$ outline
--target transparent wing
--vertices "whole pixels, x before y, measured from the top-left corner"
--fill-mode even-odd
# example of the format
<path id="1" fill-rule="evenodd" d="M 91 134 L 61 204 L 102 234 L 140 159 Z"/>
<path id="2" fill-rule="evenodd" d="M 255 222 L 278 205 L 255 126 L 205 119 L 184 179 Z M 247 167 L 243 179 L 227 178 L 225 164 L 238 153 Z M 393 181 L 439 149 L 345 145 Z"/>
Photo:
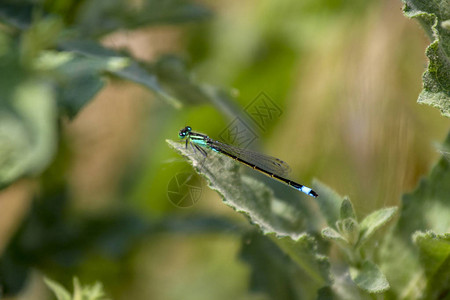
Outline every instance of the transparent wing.
<path id="1" fill-rule="evenodd" d="M 273 173 L 282 177 L 286 177 L 289 173 L 291 169 L 287 163 L 277 158 L 269 156 L 253 151 L 241 148 L 226 144 L 216 141 L 212 141 L 212 146 L 227 153 L 237 157 L 251 164 L 255 165 L 268 172 Z"/>

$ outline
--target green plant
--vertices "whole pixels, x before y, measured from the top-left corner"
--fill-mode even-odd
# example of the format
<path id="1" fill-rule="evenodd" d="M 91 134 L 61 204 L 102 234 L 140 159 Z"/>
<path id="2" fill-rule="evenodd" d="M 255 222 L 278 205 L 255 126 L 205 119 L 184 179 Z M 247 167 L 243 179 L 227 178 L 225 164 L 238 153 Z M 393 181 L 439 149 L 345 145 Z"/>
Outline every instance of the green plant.
<path id="1" fill-rule="evenodd" d="M 278 199 L 261 183 L 239 173 L 234 162 L 229 162 L 213 152 L 206 162 L 181 145 L 168 141 L 169 145 L 187 158 L 196 170 L 208 180 L 209 186 L 222 196 L 224 203 L 248 217 L 251 223 L 256 225 L 270 241 L 278 246 L 290 258 L 290 262 L 283 261 L 285 269 L 275 266 L 262 270 L 254 263 L 254 272 L 279 273 L 284 271 L 283 278 L 290 278 L 285 289 L 293 291 L 283 299 L 315 298 L 326 299 L 336 296 L 343 299 L 370 298 L 377 294 L 383 294 L 390 299 L 413 299 L 422 297 L 426 299 L 439 299 L 448 297 L 450 293 L 449 242 L 450 210 L 447 201 L 450 194 L 450 167 L 447 149 L 427 179 L 423 180 L 415 192 L 404 196 L 399 219 L 384 236 L 378 235 L 378 240 L 372 241 L 375 232 L 393 218 L 397 208 L 384 208 L 369 214 L 359 223 L 352 204 L 347 197 L 343 198 L 317 180 L 313 186 L 320 196 L 317 201 L 321 213 L 320 217 L 326 221 L 329 227 L 322 229 L 321 234 L 323 238 L 338 246 L 343 254 L 343 261 L 336 262 L 338 271 L 331 271 L 327 256 L 329 249 L 317 247 L 318 239 L 303 230 L 297 221 L 302 218 L 317 226 L 313 216 L 304 213 L 296 203 L 297 199 Z M 428 70 L 423 74 L 424 88 L 417 101 L 439 108 L 444 116 L 450 117 L 450 36 L 447 24 L 449 1 L 434 2 L 420 1 L 405 1 L 404 11 L 407 16 L 418 19 L 432 40 L 426 52 L 429 61 Z M 259 278 L 267 276 L 266 282 L 270 282 L 263 289 L 276 298 L 278 281 L 267 275 L 258 274 Z M 287 266 L 291 263 L 296 264 L 296 271 L 305 274 L 310 280 L 295 280 L 297 275 Z M 450 134 L 441 148 L 450 149 Z M 252 246 L 254 256 L 263 249 Z M 308 229 L 313 232 L 321 229 L 312 227 Z M 348 282 L 347 273 L 353 283 Z M 342 264 L 347 265 L 342 272 Z M 247 260 L 250 255 L 246 249 Z"/>
<path id="2" fill-rule="evenodd" d="M 225 235 L 232 231 L 241 241 L 240 259 L 250 266 L 250 290 L 260 292 L 274 299 L 444 299 L 450 295 L 450 210 L 449 205 L 450 185 L 450 134 L 440 147 L 442 157 L 414 191 L 403 196 L 401 207 L 382 208 L 366 215 L 356 209 L 348 197 L 342 197 L 331 188 L 317 180 L 312 184 L 320 196 L 317 200 L 300 198 L 296 193 L 278 196 L 263 182 L 243 174 L 233 161 L 213 153 L 204 161 L 180 144 L 168 140 L 168 145 L 185 157 L 221 196 L 225 204 L 246 216 L 253 226 L 241 226 L 230 220 L 217 217 L 193 216 L 188 217 L 152 215 L 144 217 L 128 206 L 96 216 L 78 214 L 70 209 L 70 190 L 65 177 L 71 157 L 67 139 L 61 129 L 63 121 L 74 119 L 108 83 L 119 79 L 135 83 L 149 90 L 173 111 L 208 104 L 228 119 L 245 117 L 230 95 L 218 88 L 196 82 L 182 58 L 172 55 L 164 55 L 150 62 L 138 60 L 125 50 L 111 49 L 100 43 L 106 35 L 125 29 L 138 29 L 147 26 L 201 22 L 213 16 L 204 6 L 185 0 L 144 0 L 136 4 L 126 0 L 12 1 L 0 2 L 0 186 L 5 188 L 23 178 L 38 178 L 40 187 L 28 212 L 1 254 L 0 263 L 0 291 L 9 297 L 23 291 L 30 270 L 34 267 L 64 283 L 104 256 L 105 273 L 119 274 L 120 281 L 126 281 L 121 275 L 128 270 L 126 266 L 111 266 L 109 258 L 126 262 L 142 239 L 169 233 L 188 235 L 218 233 Z M 418 101 L 439 108 L 444 117 L 450 117 L 450 38 L 448 0 L 434 1 L 405 1 L 404 15 L 418 20 L 432 41 L 426 51 L 429 62 Z M 261 60 L 284 75 L 282 83 L 287 86 L 294 71 L 287 72 L 282 68 L 293 64 L 296 51 L 277 37 L 254 57 L 255 66 L 237 77 L 241 84 L 257 77 L 259 55 L 278 53 L 284 60 Z M 98 299 L 104 296 L 99 285 L 83 289 L 74 278 L 75 291 L 73 296 L 59 284 L 46 280 L 59 299 L 85 299 Z M 307 13 L 322 9 L 321 4 L 332 12 L 335 1 L 325 1 L 319 5 L 308 3 Z M 280 95 L 288 93 L 285 86 L 274 88 Z M 148 177 L 144 175 L 140 179 L 147 188 Z M 119 197 L 128 199 L 127 191 L 121 191 Z M 136 179 L 127 173 L 123 182 Z M 285 33 L 297 26 L 286 26 Z"/>
<path id="3" fill-rule="evenodd" d="M 268 239 L 265 243 L 274 243 L 290 258 L 281 269 L 287 272 L 284 276 L 289 277 L 292 271 L 289 265 L 296 264 L 296 272 L 308 277 L 308 280 L 291 280 L 292 299 L 315 297 L 315 292 L 331 287 L 336 296 L 343 299 L 363 298 L 373 294 L 385 293 L 389 298 L 415 297 L 425 292 L 429 299 L 448 293 L 448 277 L 447 262 L 450 256 L 448 238 L 448 234 L 425 233 L 424 230 L 436 230 L 443 233 L 448 227 L 448 209 L 445 204 L 450 193 L 450 165 L 448 159 L 443 157 L 438 164 L 412 195 L 405 195 L 400 217 L 390 232 L 373 242 L 375 232 L 392 219 L 398 208 L 383 208 L 368 215 L 359 223 L 349 198 L 342 198 L 328 187 L 317 181 L 313 185 L 319 196 L 317 200 L 321 215 L 306 214 L 295 198 L 284 200 L 275 198 L 272 192 L 260 182 L 241 174 L 236 163 L 214 153 L 205 161 L 183 145 L 168 140 L 169 145 L 188 158 L 191 163 L 209 182 L 209 186 L 222 196 L 224 203 L 248 217 L 251 223 L 257 225 Z M 297 222 L 302 218 L 317 226 L 317 218 L 325 219 L 329 226 L 321 230 L 321 236 L 337 245 L 344 255 L 343 260 L 337 263 L 341 266 L 344 262 L 347 267 L 338 271 L 331 271 L 328 259 L 324 252 L 328 252 L 327 247 L 319 248 L 317 238 L 301 229 L 303 224 Z M 411 290 L 411 281 L 423 283 L 422 291 Z M 346 280 L 347 272 L 359 291 Z M 263 272 L 280 272 L 280 266 Z M 277 288 L 264 285 L 265 290 L 269 292 Z M 450 135 L 443 146 L 450 147 Z M 253 246 L 252 254 L 263 250 Z M 270 284 L 279 285 L 278 281 L 267 280 Z M 310 231 L 320 231 L 320 227 L 312 227 Z M 270 275 L 257 274 L 262 277 Z M 255 272 L 261 271 L 255 267 Z"/>
<path id="4" fill-rule="evenodd" d="M 63 286 L 56 282 L 47 278 L 44 280 L 46 284 L 53 292 L 58 300 L 107 300 L 104 296 L 103 288 L 101 284 L 97 282 L 91 286 L 81 286 L 77 277 L 73 278 L 74 291 L 72 296 Z"/>

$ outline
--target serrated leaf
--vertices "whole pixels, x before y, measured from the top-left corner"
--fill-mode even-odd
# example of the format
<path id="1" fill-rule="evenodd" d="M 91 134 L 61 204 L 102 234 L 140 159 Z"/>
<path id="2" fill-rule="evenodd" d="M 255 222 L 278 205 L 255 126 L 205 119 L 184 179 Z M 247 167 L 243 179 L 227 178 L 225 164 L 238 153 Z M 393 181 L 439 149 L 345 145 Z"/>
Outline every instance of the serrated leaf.
<path id="1" fill-rule="evenodd" d="M 364 244 L 375 232 L 377 230 L 387 223 L 388 221 L 392 219 L 398 209 L 395 206 L 390 208 L 384 208 L 376 211 L 370 214 L 363 219 L 360 224 L 360 237 L 358 245 L 360 246 Z"/>
<path id="2" fill-rule="evenodd" d="M 357 221 L 353 206 L 349 198 L 348 197 L 344 197 L 344 199 L 341 204 L 340 211 L 340 218 L 341 220 L 349 218 L 351 218 Z"/>
<path id="3" fill-rule="evenodd" d="M 388 236 L 381 249 L 381 257 L 382 267 L 392 286 L 396 293 L 411 297 L 416 294 L 421 292 L 425 281 L 421 274 L 423 273 L 419 260 L 416 246 L 412 243 L 412 236 L 414 232 L 431 230 L 437 233 L 442 233 L 447 232 L 450 227 L 450 207 L 448 204 L 448 195 L 450 195 L 450 161 L 443 155 L 426 178 L 421 179 L 416 189 L 411 193 L 403 195 L 401 209 L 399 219 L 392 234 Z M 450 146 L 450 133 L 443 144 L 443 148 L 446 149 Z"/>
<path id="4" fill-rule="evenodd" d="M 421 232 L 416 232 L 413 237 L 414 242 L 420 250 L 419 256 L 427 278 L 427 285 L 425 295 L 426 293 L 425 299 L 436 299 L 443 295 L 450 293 L 450 233 L 438 235 L 430 231 L 425 233 Z"/>
<path id="5" fill-rule="evenodd" d="M 266 186 L 260 182 L 250 177 L 239 174 L 239 166 L 232 160 L 222 155 L 209 151 L 207 159 L 200 155 L 193 153 L 190 147 L 185 148 L 184 144 L 174 142 L 170 140 L 166 140 L 169 145 L 179 153 L 187 158 L 189 163 L 191 163 L 198 173 L 207 179 L 210 187 L 218 192 L 223 198 L 223 202 L 239 212 L 243 213 L 249 217 L 252 223 L 260 227 L 264 234 L 277 233 L 282 236 L 291 235 L 293 238 L 297 236 L 296 228 L 289 228 L 289 224 L 285 222 L 286 220 L 272 205 L 273 192 Z M 285 205 L 289 205 L 288 201 Z"/>
<path id="6" fill-rule="evenodd" d="M 322 230 L 321 234 L 324 239 L 332 240 L 336 242 L 339 246 L 344 247 L 348 247 L 349 242 L 348 242 L 344 236 L 343 236 L 338 232 L 337 231 L 330 227 L 327 227 Z"/>
<path id="7" fill-rule="evenodd" d="M 421 179 L 416 189 L 411 193 L 404 195 L 402 201 L 402 207 L 399 220 L 397 224 L 397 229 L 404 240 L 409 242 L 412 247 L 411 237 L 414 232 L 421 231 L 431 230 L 437 233 L 445 233 L 450 227 L 450 207 L 448 204 L 448 195 L 450 195 L 450 162 L 443 156 L 433 168 L 430 173 L 426 178 Z M 450 146 L 450 132 L 443 145 L 445 149 Z"/>
<path id="8" fill-rule="evenodd" d="M 44 278 L 44 281 L 47 286 L 52 290 L 58 300 L 72 300 L 72 297 L 70 293 L 60 284 L 59 283 L 48 278 Z"/>
<path id="9" fill-rule="evenodd" d="M 426 54 L 429 60 L 429 64 L 427 70 L 423 75 L 423 89 L 418 99 L 418 103 L 424 103 L 440 109 L 441 113 L 446 117 L 450 117 L 450 31 L 440 24 L 450 19 L 449 0 L 432 1 L 422 0 L 404 0 L 404 14 L 409 17 L 417 19 L 423 27 L 433 42 L 426 48 Z"/>
<path id="10" fill-rule="evenodd" d="M 312 184 L 315 190 L 319 193 L 320 197 L 316 198 L 316 201 L 323 216 L 326 219 L 328 226 L 335 226 L 336 221 L 339 219 L 340 209 L 341 204 L 344 199 L 333 190 L 329 187 L 318 180 L 314 180 Z"/>
<path id="11" fill-rule="evenodd" d="M 426 274 L 429 276 L 433 276 L 442 265 L 444 261 L 450 257 L 450 233 L 438 235 L 432 232 L 416 232 L 413 237 L 415 244 L 419 247 L 421 254 L 421 259 L 425 267 Z"/>
<path id="12" fill-rule="evenodd" d="M 325 239 L 334 240 L 339 240 L 343 242 L 346 242 L 345 238 L 338 232 L 332 228 L 331 227 L 327 227 L 323 229 L 321 233 L 322 235 Z"/>
<path id="13" fill-rule="evenodd" d="M 350 274 L 352 279 L 358 287 L 369 293 L 382 293 L 390 288 L 389 284 L 385 276 L 375 264 L 369 261 L 364 261 L 360 268 L 350 268 Z"/>
<path id="14" fill-rule="evenodd" d="M 329 283 L 329 266 L 326 258 L 318 254 L 313 238 L 306 234 L 299 234 L 300 229 L 295 219 L 285 215 L 288 210 L 290 214 L 301 215 L 301 212 L 296 212 L 294 200 L 281 201 L 274 198 L 273 193 L 266 185 L 250 177 L 239 175 L 239 166 L 232 160 L 220 154 L 210 151 L 207 158 L 193 152 L 190 147 L 186 149 L 183 144 L 167 140 L 168 144 L 183 156 L 187 157 L 189 161 L 198 172 L 208 180 L 210 187 L 221 195 L 225 204 L 248 217 L 252 223 L 258 226 L 265 235 L 271 236 L 276 243 L 309 275 L 319 284 Z M 282 204 L 290 209 L 278 210 L 274 203 Z"/>

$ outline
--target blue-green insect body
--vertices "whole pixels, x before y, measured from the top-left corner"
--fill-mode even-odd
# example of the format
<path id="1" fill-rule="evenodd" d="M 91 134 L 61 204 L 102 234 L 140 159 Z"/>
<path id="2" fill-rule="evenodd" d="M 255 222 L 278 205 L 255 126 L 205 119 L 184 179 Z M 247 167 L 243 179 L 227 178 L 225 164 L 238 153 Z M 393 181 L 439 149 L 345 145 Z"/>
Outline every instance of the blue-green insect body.
<path id="1" fill-rule="evenodd" d="M 187 126 L 179 131 L 179 139 L 186 139 L 185 145 L 191 144 L 194 150 L 198 150 L 202 155 L 207 156 L 206 148 L 225 155 L 258 171 L 264 174 L 280 181 L 312 197 L 316 197 L 319 195 L 310 188 L 285 178 L 290 169 L 286 163 L 278 159 L 245 149 L 236 147 L 213 140 L 206 135 L 192 131 L 191 126 Z"/>

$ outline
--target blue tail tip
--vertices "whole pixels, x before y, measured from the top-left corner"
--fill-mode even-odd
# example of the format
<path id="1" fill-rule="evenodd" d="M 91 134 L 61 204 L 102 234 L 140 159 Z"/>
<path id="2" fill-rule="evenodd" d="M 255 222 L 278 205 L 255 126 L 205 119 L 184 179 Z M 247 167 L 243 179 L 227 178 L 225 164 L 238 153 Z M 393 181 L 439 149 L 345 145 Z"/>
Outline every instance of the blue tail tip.
<path id="1" fill-rule="evenodd" d="M 318 194 L 310 188 L 305 186 L 301 186 L 300 190 L 306 194 L 311 196 L 315 198 L 318 197 Z"/>

